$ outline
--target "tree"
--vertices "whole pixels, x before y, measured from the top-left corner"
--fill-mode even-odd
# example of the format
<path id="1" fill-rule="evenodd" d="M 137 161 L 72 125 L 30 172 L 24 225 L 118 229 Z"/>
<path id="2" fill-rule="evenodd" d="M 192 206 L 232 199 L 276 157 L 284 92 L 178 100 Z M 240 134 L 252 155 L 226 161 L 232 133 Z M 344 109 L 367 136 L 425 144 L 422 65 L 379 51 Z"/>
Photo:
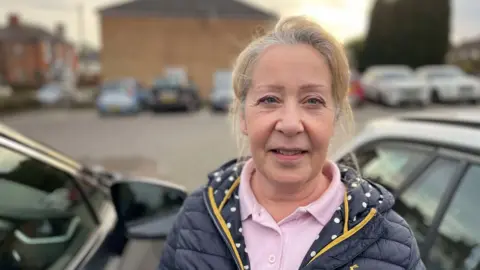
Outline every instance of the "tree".
<path id="1" fill-rule="evenodd" d="M 363 52 L 365 42 L 364 37 L 357 37 L 352 39 L 346 43 L 345 47 L 348 53 L 350 65 L 354 67 L 358 67 L 359 59 Z"/>
<path id="2" fill-rule="evenodd" d="M 428 64 L 439 64 L 444 63 L 445 57 L 449 47 L 450 17 L 450 0 L 424 0 L 420 1 L 416 0 L 377 0 L 374 5 L 371 14 L 369 29 L 365 41 L 365 46 L 360 58 L 360 69 L 363 70 L 371 65 L 384 64 L 403 64 L 411 66 L 413 68 Z"/>

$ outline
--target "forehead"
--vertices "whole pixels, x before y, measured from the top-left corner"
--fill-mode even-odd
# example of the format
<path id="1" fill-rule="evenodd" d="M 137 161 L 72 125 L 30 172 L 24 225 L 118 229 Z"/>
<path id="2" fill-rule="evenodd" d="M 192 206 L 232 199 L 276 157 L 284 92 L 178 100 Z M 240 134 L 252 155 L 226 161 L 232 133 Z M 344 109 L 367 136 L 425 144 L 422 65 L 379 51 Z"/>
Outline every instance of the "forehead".
<path id="1" fill-rule="evenodd" d="M 264 84 L 266 83 L 285 84 L 313 83 L 331 85 L 331 76 L 327 61 L 323 55 L 318 52 L 311 46 L 302 44 L 294 45 L 273 45 L 266 49 L 259 57 L 252 71 L 252 81 L 254 85 L 259 83 Z"/>

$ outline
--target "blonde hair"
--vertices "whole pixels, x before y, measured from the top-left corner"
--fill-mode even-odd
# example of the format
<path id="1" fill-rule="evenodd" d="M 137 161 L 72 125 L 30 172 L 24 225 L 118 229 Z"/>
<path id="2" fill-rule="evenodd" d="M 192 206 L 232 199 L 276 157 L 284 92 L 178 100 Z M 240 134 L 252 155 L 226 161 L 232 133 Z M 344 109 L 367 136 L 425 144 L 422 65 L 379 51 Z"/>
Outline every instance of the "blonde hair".
<path id="1" fill-rule="evenodd" d="M 233 75 L 234 100 L 230 111 L 230 115 L 232 119 L 234 135 L 236 136 L 240 157 L 245 154 L 245 150 L 246 144 L 245 139 L 239 131 L 239 120 L 245 108 L 245 101 L 248 91 L 251 87 L 251 80 L 252 70 L 259 56 L 269 47 L 275 45 L 285 45 L 306 44 L 311 46 L 326 59 L 332 76 L 332 95 L 335 103 L 337 120 L 345 120 L 347 125 L 340 124 L 343 130 L 348 127 L 347 133 L 353 132 L 353 114 L 348 99 L 348 93 L 350 77 L 348 60 L 342 44 L 326 31 L 318 24 L 312 20 L 304 16 L 291 16 L 281 20 L 274 26 L 273 30 L 253 40 L 238 56 L 234 64 Z"/>

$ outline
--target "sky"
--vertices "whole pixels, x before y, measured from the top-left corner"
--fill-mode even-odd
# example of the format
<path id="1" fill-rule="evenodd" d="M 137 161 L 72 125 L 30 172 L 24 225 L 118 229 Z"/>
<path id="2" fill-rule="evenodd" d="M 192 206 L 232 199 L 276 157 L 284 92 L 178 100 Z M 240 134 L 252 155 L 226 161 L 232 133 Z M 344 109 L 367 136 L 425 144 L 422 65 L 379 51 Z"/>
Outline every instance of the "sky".
<path id="1" fill-rule="evenodd" d="M 48 29 L 53 29 L 58 22 L 62 22 L 66 27 L 67 38 L 75 42 L 82 40 L 95 47 L 101 47 L 99 23 L 97 12 L 99 8 L 118 3 L 125 2 L 125 0 L 0 0 L 0 25 L 6 25 L 8 14 L 13 12 L 19 14 L 20 20 L 35 24 L 39 24 Z M 241 0 L 275 12 L 281 16 L 286 16 L 296 14 L 303 14 L 311 16 L 318 20 L 324 27 L 341 40 L 345 41 L 351 38 L 363 35 L 368 27 L 368 15 L 374 0 Z M 453 4 L 452 29 L 452 39 L 455 44 L 471 38 L 480 37 L 480 0 L 451 0 Z M 83 13 L 80 10 L 79 6 L 83 6 Z"/>

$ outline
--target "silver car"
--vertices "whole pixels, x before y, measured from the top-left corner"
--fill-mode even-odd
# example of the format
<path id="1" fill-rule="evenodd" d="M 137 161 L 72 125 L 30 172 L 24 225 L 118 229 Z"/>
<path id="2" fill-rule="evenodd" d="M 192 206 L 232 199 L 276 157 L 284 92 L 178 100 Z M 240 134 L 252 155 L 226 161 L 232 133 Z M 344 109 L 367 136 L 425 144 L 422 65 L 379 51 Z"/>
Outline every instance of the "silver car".
<path id="1" fill-rule="evenodd" d="M 368 124 L 364 130 L 352 141 L 336 152 L 333 158 L 337 161 L 357 168 L 364 177 L 378 182 L 390 190 L 396 198 L 394 210 L 408 222 L 414 233 L 419 245 L 422 257 L 428 269 L 479 269 L 480 265 L 479 249 L 480 245 L 480 235 L 478 231 L 480 220 L 476 206 L 480 184 L 480 109 L 460 111 L 456 110 L 435 113 L 409 114 L 376 120 Z"/>

